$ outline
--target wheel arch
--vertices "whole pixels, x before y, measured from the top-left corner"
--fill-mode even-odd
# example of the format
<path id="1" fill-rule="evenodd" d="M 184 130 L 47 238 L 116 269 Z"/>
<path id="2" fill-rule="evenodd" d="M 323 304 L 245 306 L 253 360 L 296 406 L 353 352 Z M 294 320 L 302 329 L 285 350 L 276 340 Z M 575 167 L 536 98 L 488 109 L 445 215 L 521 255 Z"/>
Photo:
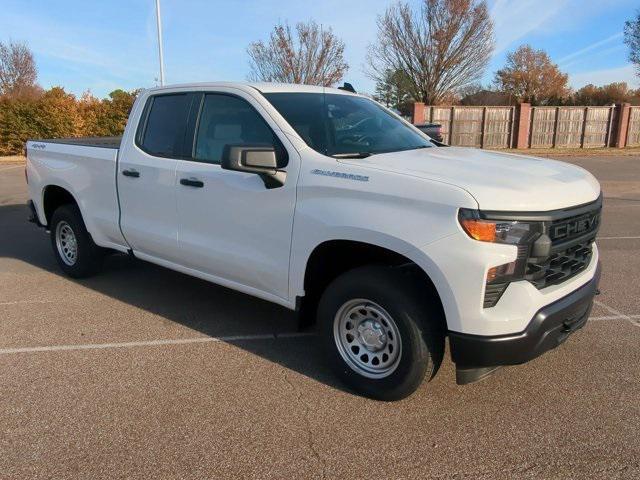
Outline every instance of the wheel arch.
<path id="1" fill-rule="evenodd" d="M 367 265 L 380 265 L 391 266 L 405 270 L 408 275 L 413 275 L 418 282 L 423 282 L 427 293 L 436 301 L 439 319 L 446 330 L 446 314 L 440 293 L 430 274 L 420 265 L 425 263 L 421 262 L 410 253 L 400 253 L 393 249 L 374 243 L 348 239 L 330 239 L 322 242 L 315 246 L 306 259 L 302 283 L 304 294 L 297 297 L 296 304 L 301 324 L 306 327 L 315 323 L 315 311 L 320 297 L 325 288 L 339 275 L 355 268 Z"/>
<path id="2" fill-rule="evenodd" d="M 50 227 L 51 219 L 55 210 L 62 205 L 67 204 L 74 204 L 82 211 L 80 205 L 75 196 L 70 190 L 62 186 L 55 184 L 49 184 L 42 189 L 42 207 L 45 221 L 47 226 Z"/>

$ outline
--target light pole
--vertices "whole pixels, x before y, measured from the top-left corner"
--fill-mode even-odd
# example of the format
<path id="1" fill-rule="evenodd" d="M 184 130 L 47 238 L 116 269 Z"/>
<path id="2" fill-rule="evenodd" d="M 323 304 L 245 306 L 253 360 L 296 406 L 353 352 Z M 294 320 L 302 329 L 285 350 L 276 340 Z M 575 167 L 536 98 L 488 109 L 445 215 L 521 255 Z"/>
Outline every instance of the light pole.
<path id="1" fill-rule="evenodd" d="M 164 70 L 163 57 L 162 34 L 161 12 L 160 7 L 160 0 L 156 0 L 156 9 L 157 27 L 158 43 L 158 47 L 160 70 L 160 75 L 159 79 L 160 83 L 160 87 L 164 85 Z"/>

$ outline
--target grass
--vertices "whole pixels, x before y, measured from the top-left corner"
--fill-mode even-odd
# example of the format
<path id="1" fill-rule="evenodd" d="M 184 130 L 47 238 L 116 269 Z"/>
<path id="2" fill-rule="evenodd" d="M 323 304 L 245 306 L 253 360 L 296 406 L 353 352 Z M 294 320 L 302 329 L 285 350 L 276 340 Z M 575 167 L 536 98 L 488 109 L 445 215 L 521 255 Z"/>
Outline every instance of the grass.
<path id="1" fill-rule="evenodd" d="M 0 156 L 0 165 L 5 164 L 14 164 L 25 163 L 26 159 L 27 158 L 21 155 L 13 155 L 11 156 Z"/>

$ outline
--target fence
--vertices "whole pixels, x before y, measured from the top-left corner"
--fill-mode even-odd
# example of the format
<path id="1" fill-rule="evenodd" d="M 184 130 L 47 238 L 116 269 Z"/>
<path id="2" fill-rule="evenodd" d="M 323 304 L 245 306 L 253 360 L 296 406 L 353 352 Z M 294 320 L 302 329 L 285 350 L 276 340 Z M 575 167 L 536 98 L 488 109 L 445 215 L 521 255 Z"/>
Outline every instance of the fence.
<path id="1" fill-rule="evenodd" d="M 640 146 L 640 107 L 630 107 L 629 120 L 628 126 L 627 141 L 627 146 Z"/>
<path id="2" fill-rule="evenodd" d="M 610 146 L 611 135 L 614 118 L 615 106 L 605 107 L 531 107 L 531 122 L 529 144 L 529 148 L 593 148 Z"/>
<path id="3" fill-rule="evenodd" d="M 424 107 L 429 110 L 425 116 L 429 122 L 442 124 L 442 134 L 444 142 L 452 145 L 482 148 L 508 148 L 512 145 L 515 107 Z"/>
<path id="4" fill-rule="evenodd" d="M 621 104 L 613 106 L 540 106 L 532 107 L 528 104 L 521 104 L 516 107 L 502 106 L 427 106 L 417 102 L 414 106 L 413 122 L 417 124 L 429 122 L 442 124 L 443 141 L 449 145 L 483 148 L 590 148 L 640 146 L 640 107 L 633 107 L 628 104 Z"/>

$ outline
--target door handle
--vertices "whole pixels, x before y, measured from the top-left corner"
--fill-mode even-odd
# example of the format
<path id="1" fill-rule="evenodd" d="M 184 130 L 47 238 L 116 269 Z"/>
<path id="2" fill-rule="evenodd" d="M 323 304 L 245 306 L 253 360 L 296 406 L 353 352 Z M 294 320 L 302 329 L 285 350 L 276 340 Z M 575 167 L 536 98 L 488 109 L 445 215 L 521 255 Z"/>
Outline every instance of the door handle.
<path id="1" fill-rule="evenodd" d="M 201 181 L 194 178 L 183 178 L 179 181 L 181 185 L 189 186 L 193 187 L 200 188 L 204 187 L 204 182 Z"/>
<path id="2" fill-rule="evenodd" d="M 122 173 L 125 176 L 137 178 L 141 175 L 140 174 L 137 170 L 133 169 L 129 169 L 127 170 L 123 170 Z"/>

